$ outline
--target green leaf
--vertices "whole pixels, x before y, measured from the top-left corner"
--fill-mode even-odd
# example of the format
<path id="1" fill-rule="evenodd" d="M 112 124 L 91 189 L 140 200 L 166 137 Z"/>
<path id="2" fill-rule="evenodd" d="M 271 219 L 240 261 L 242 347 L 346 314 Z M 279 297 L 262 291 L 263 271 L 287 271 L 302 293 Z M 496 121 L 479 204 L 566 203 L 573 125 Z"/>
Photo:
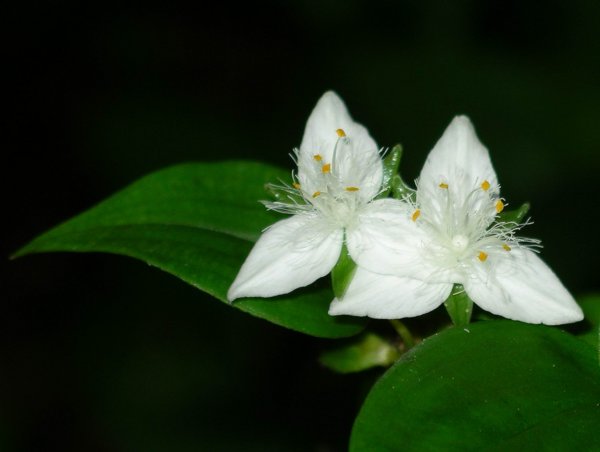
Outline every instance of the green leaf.
<path id="1" fill-rule="evenodd" d="M 579 337 L 595 347 L 598 352 L 600 363 L 600 295 L 596 294 L 590 294 L 590 295 L 579 297 L 577 301 L 584 313 L 586 326 L 582 333 Z"/>
<path id="2" fill-rule="evenodd" d="M 357 372 L 380 366 L 386 367 L 390 365 L 400 357 L 400 350 L 379 336 L 372 333 L 366 333 L 353 340 L 350 344 L 345 345 L 323 352 L 319 359 L 322 364 L 330 369 L 340 373 L 350 373 Z"/>
<path id="3" fill-rule="evenodd" d="M 344 242 L 338 261 L 331 272 L 331 276 L 333 291 L 337 298 L 342 299 L 356 271 L 356 264 L 351 257 L 348 251 L 347 247 Z"/>
<path id="4" fill-rule="evenodd" d="M 557 329 L 508 321 L 489 321 L 473 324 L 467 329 L 451 328 L 427 339 L 404 355 L 373 387 L 356 419 L 351 438 L 351 451 L 522 450 L 597 450 L 600 427 L 600 372 L 593 349 L 581 341 Z"/>
<path id="5" fill-rule="evenodd" d="M 250 162 L 226 162 L 186 164 L 164 169 L 143 178 L 94 207 L 38 237 L 16 253 L 14 257 L 35 253 L 63 251 L 80 252 L 108 252 L 137 258 L 172 274 L 221 300 L 226 302 L 226 292 L 255 241 L 263 229 L 282 217 L 265 209 L 258 201 L 266 197 L 264 184 L 289 177 L 286 172 L 267 165 Z M 342 337 L 354 335 L 363 330 L 364 320 L 356 318 L 341 318 L 329 316 L 326 311 L 333 295 L 330 289 L 320 289 L 313 286 L 288 295 L 266 299 L 243 299 L 235 302 L 232 306 L 282 326 L 319 337 Z"/>
<path id="6" fill-rule="evenodd" d="M 455 284 L 450 295 L 444 304 L 452 320 L 453 324 L 457 327 L 462 327 L 466 326 L 470 323 L 473 306 L 473 302 L 469 297 L 461 284 Z"/>
<path id="7" fill-rule="evenodd" d="M 600 294 L 590 294 L 582 297 L 578 297 L 577 301 L 584 313 L 585 318 L 588 322 L 594 326 L 600 326 Z"/>

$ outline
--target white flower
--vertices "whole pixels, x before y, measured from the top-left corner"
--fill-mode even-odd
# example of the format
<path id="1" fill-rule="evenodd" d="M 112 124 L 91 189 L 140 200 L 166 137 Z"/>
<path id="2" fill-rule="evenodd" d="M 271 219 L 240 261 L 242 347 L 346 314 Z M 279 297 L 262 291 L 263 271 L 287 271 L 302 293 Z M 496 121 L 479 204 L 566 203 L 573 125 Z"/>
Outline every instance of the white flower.
<path id="1" fill-rule="evenodd" d="M 298 168 L 293 186 L 279 187 L 288 192 L 290 202 L 279 202 L 265 203 L 267 208 L 292 215 L 288 218 L 275 223 L 264 231 L 241 268 L 228 293 L 228 300 L 249 296 L 268 297 L 283 294 L 311 283 L 330 272 L 338 260 L 342 247 L 346 230 L 353 229 L 353 234 L 345 239 L 349 242 L 360 237 L 362 228 L 355 225 L 357 219 L 366 207 L 375 213 L 381 201 L 370 202 L 380 193 L 383 177 L 383 166 L 378 147 L 365 128 L 352 120 L 342 100 L 334 92 L 327 92 L 321 97 L 308 120 L 300 148 L 295 151 L 295 158 Z"/>
<path id="2" fill-rule="evenodd" d="M 356 224 L 365 232 L 348 244 L 349 251 L 359 267 L 342 300 L 334 300 L 329 311 L 331 315 L 344 314 L 390 319 L 416 316 L 433 310 L 447 299 L 455 283 L 463 285 L 468 296 L 483 309 L 507 318 L 531 323 L 562 324 L 581 320 L 583 316 L 581 309 L 553 272 L 532 250 L 540 241 L 517 237 L 515 233 L 525 224 L 502 222 L 498 216 L 506 204 L 499 194 L 499 185 L 486 148 L 479 142 L 469 118 L 456 116 L 428 156 L 417 184 L 416 200 L 399 203 L 387 201 L 388 207 L 372 214 L 368 206 L 362 212 Z"/>

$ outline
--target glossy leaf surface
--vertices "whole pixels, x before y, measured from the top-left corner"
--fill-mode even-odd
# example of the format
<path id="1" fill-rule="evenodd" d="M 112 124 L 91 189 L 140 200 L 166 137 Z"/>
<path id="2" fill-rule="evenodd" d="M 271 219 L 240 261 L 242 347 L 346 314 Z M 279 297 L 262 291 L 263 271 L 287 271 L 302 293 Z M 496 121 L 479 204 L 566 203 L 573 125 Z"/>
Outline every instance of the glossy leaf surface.
<path id="1" fill-rule="evenodd" d="M 579 335 L 579 337 L 592 345 L 598 351 L 599 365 L 600 363 L 600 295 L 596 294 L 591 294 L 582 297 L 578 297 L 577 301 L 583 311 L 585 316 L 586 328 Z"/>
<path id="2" fill-rule="evenodd" d="M 281 218 L 265 209 L 258 201 L 267 197 L 264 188 L 265 184 L 290 178 L 285 171 L 263 164 L 248 162 L 184 164 L 159 171 L 143 178 L 94 207 L 38 237 L 16 253 L 15 257 L 34 253 L 63 251 L 78 252 L 107 252 L 137 258 L 172 274 L 221 300 L 226 302 L 226 292 L 255 241 L 263 229 Z M 341 337 L 353 335 L 362 330 L 364 323 L 362 319 L 330 317 L 327 313 L 328 306 L 333 297 L 331 289 L 313 286 L 283 296 L 266 299 L 241 299 L 232 306 L 285 327 L 320 337 Z"/>
<path id="3" fill-rule="evenodd" d="M 595 450 L 599 447 L 600 415 L 600 371 L 594 349 L 578 339 L 553 328 L 508 321 L 488 321 L 473 324 L 466 328 L 451 328 L 428 339 L 404 355 L 373 387 L 365 402 L 355 423 L 351 441 L 351 451 L 491 450 Z"/>

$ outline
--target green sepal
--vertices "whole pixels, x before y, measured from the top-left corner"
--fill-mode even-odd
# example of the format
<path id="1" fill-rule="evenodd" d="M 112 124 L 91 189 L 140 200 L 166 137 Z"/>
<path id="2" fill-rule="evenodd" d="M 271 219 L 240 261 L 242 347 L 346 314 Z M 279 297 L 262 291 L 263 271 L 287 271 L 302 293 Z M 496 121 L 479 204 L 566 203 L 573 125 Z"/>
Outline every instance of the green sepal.
<path id="1" fill-rule="evenodd" d="M 382 192 L 377 197 L 377 199 L 386 198 L 390 193 L 392 189 L 392 181 L 395 175 L 397 174 L 400 162 L 402 157 L 403 149 L 401 145 L 397 144 L 389 151 L 383 160 L 383 169 Z"/>
<path id="2" fill-rule="evenodd" d="M 407 185 L 399 175 L 398 170 L 403 151 L 402 145 L 395 145 L 384 160 L 384 169 L 383 186 L 385 190 L 380 197 L 385 197 L 391 193 L 392 197 L 396 199 L 403 199 L 408 197 L 410 200 L 414 202 L 416 197 L 416 191 Z"/>
<path id="3" fill-rule="evenodd" d="M 503 211 L 497 215 L 497 222 L 521 223 L 521 222 L 528 212 L 530 208 L 530 204 L 526 202 L 526 203 L 522 204 L 519 208 L 512 210 Z"/>
<path id="4" fill-rule="evenodd" d="M 410 201 L 415 202 L 416 198 L 416 190 L 412 189 L 407 185 L 405 183 L 399 174 L 396 174 L 392 179 L 392 197 L 396 199 L 404 199 L 408 198 Z"/>
<path id="5" fill-rule="evenodd" d="M 372 333 L 365 333 L 346 345 L 334 348 L 321 353 L 319 360 L 321 364 L 333 371 L 340 373 L 350 373 L 362 371 L 375 367 L 387 367 L 394 363 L 400 356 L 400 351 L 394 346 L 384 339 L 377 335 Z"/>
<path id="6" fill-rule="evenodd" d="M 305 201 L 300 191 L 295 189 L 295 188 L 282 185 L 278 185 L 270 183 L 266 183 L 264 187 L 266 192 L 272 197 L 275 201 L 287 204 L 305 204 Z"/>
<path id="7" fill-rule="evenodd" d="M 356 271 L 356 264 L 351 257 L 348 251 L 346 244 L 344 242 L 338 261 L 332 270 L 331 277 L 334 294 L 338 299 L 342 299 Z"/>
<path id="8" fill-rule="evenodd" d="M 450 316 L 453 323 L 456 327 L 463 327 L 469 325 L 471 318 L 473 302 L 468 296 L 464 288 L 461 284 L 455 284 L 448 299 L 444 303 L 445 308 Z"/>

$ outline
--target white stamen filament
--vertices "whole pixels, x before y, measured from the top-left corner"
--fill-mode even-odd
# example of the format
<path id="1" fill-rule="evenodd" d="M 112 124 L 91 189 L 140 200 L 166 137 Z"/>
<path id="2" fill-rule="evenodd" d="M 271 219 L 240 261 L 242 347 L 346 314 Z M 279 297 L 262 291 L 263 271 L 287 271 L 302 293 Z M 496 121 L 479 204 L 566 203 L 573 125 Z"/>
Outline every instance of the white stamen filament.
<path id="1" fill-rule="evenodd" d="M 424 187 L 418 187 L 422 194 L 414 205 L 415 212 L 419 212 L 418 216 L 420 226 L 427 229 L 432 240 L 427 245 L 426 257 L 435 261 L 437 265 L 448 269 L 470 265 L 476 258 L 481 263 L 485 262 L 489 256 L 509 251 L 514 247 L 536 248 L 540 246 L 539 240 L 529 238 L 517 237 L 515 233 L 529 223 L 502 222 L 497 215 L 505 205 L 497 193 L 490 190 L 489 182 L 485 184 L 476 183 L 465 199 L 452 189 L 459 184 L 448 184 L 443 182 L 436 185 L 435 191 Z M 414 213 L 411 219 L 416 220 Z"/>
<path id="2" fill-rule="evenodd" d="M 337 128 L 333 149 L 321 148 L 315 149 L 311 154 L 301 154 L 298 149 L 294 150 L 293 159 L 299 167 L 300 178 L 293 174 L 293 185 L 283 184 L 274 187 L 287 194 L 287 199 L 273 202 L 262 202 L 268 209 L 287 214 L 296 214 L 317 211 L 330 222 L 336 226 L 347 227 L 353 223 L 361 207 L 371 200 L 364 199 L 363 189 L 372 188 L 364 185 L 372 169 L 369 165 L 359 164 L 356 153 L 359 149 L 353 149 L 352 138 L 346 135 L 345 131 Z"/>

